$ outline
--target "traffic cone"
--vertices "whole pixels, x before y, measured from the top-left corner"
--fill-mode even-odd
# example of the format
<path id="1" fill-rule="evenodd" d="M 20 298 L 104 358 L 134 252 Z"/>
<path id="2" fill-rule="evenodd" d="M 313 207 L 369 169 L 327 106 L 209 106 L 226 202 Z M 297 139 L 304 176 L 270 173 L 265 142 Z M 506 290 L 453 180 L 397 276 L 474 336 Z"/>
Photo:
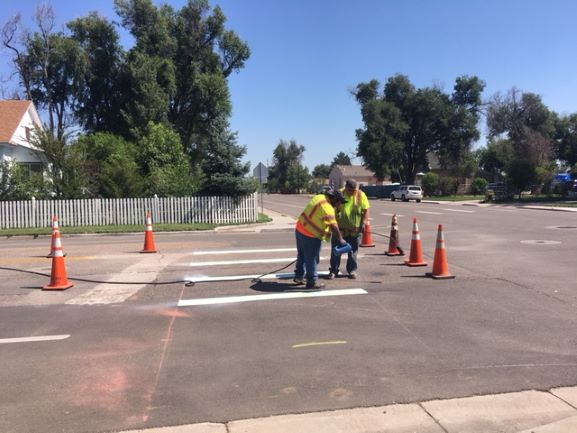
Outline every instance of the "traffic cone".
<path id="1" fill-rule="evenodd" d="M 427 273 L 427 276 L 430 276 L 435 279 L 450 279 L 456 277 L 449 273 L 443 234 L 442 229 L 442 224 L 438 224 L 438 230 L 437 241 L 434 256 L 434 260 L 432 273 Z"/>
<path id="2" fill-rule="evenodd" d="M 405 261 L 405 265 L 412 267 L 422 266 L 426 266 L 428 264 L 423 260 L 422 253 L 422 248 L 420 234 L 416 218 L 414 216 L 413 221 L 413 225 L 409 259 Z"/>
<path id="3" fill-rule="evenodd" d="M 360 247 L 375 247 L 375 245 L 372 240 L 371 231 L 370 221 L 368 219 L 365 225 L 362 236 Z"/>
<path id="4" fill-rule="evenodd" d="M 384 253 L 388 256 L 399 256 L 404 255 L 402 251 L 398 248 L 399 244 L 398 221 L 397 216 L 395 213 L 392 217 L 391 228 L 389 240 L 389 244 L 388 251 Z"/>
<path id="5" fill-rule="evenodd" d="M 58 217 L 54 215 L 52 219 L 52 227 L 51 244 L 50 253 L 45 257 L 50 258 L 54 257 L 54 249 L 55 231 L 59 231 L 58 218 Z"/>
<path id="6" fill-rule="evenodd" d="M 145 239 L 144 244 L 144 248 L 139 252 L 144 253 L 157 253 L 156 249 L 154 239 L 150 212 L 147 212 L 146 219 Z"/>
<path id="7" fill-rule="evenodd" d="M 42 287 L 42 290 L 64 290 L 74 286 L 67 280 L 67 276 L 60 234 L 58 229 L 55 230 L 53 245 L 54 254 L 52 258 L 51 280 L 49 284 Z"/>

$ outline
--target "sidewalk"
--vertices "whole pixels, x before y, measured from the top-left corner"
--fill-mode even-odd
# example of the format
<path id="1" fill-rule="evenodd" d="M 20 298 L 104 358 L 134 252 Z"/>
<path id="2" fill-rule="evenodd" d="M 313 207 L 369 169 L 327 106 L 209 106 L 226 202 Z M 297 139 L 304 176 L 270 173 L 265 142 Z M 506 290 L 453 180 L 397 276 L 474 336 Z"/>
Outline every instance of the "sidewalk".
<path id="1" fill-rule="evenodd" d="M 288 230 L 293 231 L 295 226 L 296 220 L 295 218 L 268 209 L 264 209 L 264 214 L 273 220 L 266 223 L 260 223 L 237 225 L 227 226 L 223 226 L 215 228 L 216 232 L 231 231 L 239 232 L 246 231 L 254 232 L 271 231 L 281 231 Z"/>
<path id="2" fill-rule="evenodd" d="M 469 397 L 459 399 L 437 400 L 408 404 L 397 404 L 384 406 L 289 415 L 283 415 L 218 423 L 206 423 L 132 431 L 123 433 L 321 433 L 521 433 L 577 433 L 577 387 L 551 389 L 546 392 L 533 390 L 502 394 Z"/>

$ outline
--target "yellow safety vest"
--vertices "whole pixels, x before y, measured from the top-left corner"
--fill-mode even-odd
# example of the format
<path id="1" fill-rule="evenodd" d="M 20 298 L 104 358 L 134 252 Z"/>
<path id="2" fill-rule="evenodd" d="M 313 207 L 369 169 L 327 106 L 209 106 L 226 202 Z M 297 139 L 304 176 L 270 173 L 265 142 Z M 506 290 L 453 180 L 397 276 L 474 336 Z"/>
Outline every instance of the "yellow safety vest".
<path id="1" fill-rule="evenodd" d="M 335 215 L 333 206 L 328 202 L 324 194 L 320 194 L 313 197 L 299 217 L 297 221 L 297 230 L 301 228 L 307 231 L 313 237 L 315 237 L 324 241 L 328 241 L 331 236 L 331 226 L 336 225 Z"/>

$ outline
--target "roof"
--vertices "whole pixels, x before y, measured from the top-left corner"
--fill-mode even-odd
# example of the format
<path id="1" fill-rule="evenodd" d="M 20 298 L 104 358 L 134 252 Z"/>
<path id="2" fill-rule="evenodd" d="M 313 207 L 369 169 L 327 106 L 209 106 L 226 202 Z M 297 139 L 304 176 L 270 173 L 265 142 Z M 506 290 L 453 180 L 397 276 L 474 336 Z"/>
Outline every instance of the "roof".
<path id="1" fill-rule="evenodd" d="M 375 176 L 374 172 L 360 165 L 336 165 L 335 167 L 341 172 L 343 176 L 348 177 L 356 178 L 367 177 L 373 177 Z"/>
<path id="2" fill-rule="evenodd" d="M 0 100 L 0 143 L 9 143 L 14 133 L 17 129 L 25 114 L 32 104 L 32 101 L 26 100 Z"/>

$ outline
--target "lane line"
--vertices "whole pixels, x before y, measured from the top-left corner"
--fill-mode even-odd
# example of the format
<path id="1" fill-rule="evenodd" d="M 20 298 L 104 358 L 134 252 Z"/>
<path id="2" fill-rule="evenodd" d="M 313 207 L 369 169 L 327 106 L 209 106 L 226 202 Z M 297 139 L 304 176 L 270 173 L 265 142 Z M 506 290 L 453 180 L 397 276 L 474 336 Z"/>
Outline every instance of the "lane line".
<path id="1" fill-rule="evenodd" d="M 63 340 L 69 338 L 70 336 L 68 333 L 67 335 L 63 335 L 41 336 L 32 337 L 10 338 L 0 339 L 0 344 L 20 343 L 27 342 L 51 341 Z"/>
<path id="2" fill-rule="evenodd" d="M 255 278 L 260 277 L 260 279 L 289 279 L 294 278 L 294 272 L 284 273 L 268 274 L 261 276 L 260 274 L 244 275 L 222 276 L 211 276 L 187 277 L 186 279 L 196 283 L 197 282 L 227 281 L 242 280 Z M 324 275 L 328 275 L 329 271 L 319 271 L 318 274 L 320 276 Z"/>
<path id="3" fill-rule="evenodd" d="M 474 213 L 474 211 L 468 210 L 452 209 L 444 209 L 442 210 L 454 212 L 471 213 Z"/>
<path id="4" fill-rule="evenodd" d="M 416 213 L 424 214 L 437 215 L 443 215 L 443 213 L 436 212 L 420 211 L 416 211 Z"/>
<path id="5" fill-rule="evenodd" d="M 347 341 L 328 341 L 324 342 L 313 342 L 300 344 L 296 344 L 292 346 L 293 349 L 298 348 L 310 347 L 315 346 L 328 345 L 347 344 Z"/>
<path id="6" fill-rule="evenodd" d="M 293 292 L 269 294 L 241 296 L 223 297 L 179 300 L 178 304 L 179 307 L 224 304 L 232 303 L 253 302 L 271 300 L 303 298 L 323 297 L 353 295 L 368 294 L 364 289 L 357 288 L 353 289 L 330 290 L 313 292 Z"/>
<path id="7" fill-rule="evenodd" d="M 241 260 L 221 261 L 192 262 L 188 264 L 191 267 L 200 267 L 210 266 L 229 265 L 249 264 L 264 263 L 283 263 L 295 261 L 295 257 L 291 257 L 289 258 L 284 258 L 262 259 Z M 326 257 L 320 257 L 320 260 L 326 260 Z"/>
<path id="8" fill-rule="evenodd" d="M 397 217 L 404 217 L 404 215 L 389 213 L 381 213 L 378 215 L 386 216 L 390 216 L 397 215 Z"/>
<path id="9" fill-rule="evenodd" d="M 196 251 L 191 254 L 193 255 L 214 255 L 237 254 L 248 254 L 252 253 L 275 252 L 292 252 L 296 251 L 296 248 L 287 248 L 265 249 L 258 249 L 236 250 L 232 250 L 210 251 Z"/>

